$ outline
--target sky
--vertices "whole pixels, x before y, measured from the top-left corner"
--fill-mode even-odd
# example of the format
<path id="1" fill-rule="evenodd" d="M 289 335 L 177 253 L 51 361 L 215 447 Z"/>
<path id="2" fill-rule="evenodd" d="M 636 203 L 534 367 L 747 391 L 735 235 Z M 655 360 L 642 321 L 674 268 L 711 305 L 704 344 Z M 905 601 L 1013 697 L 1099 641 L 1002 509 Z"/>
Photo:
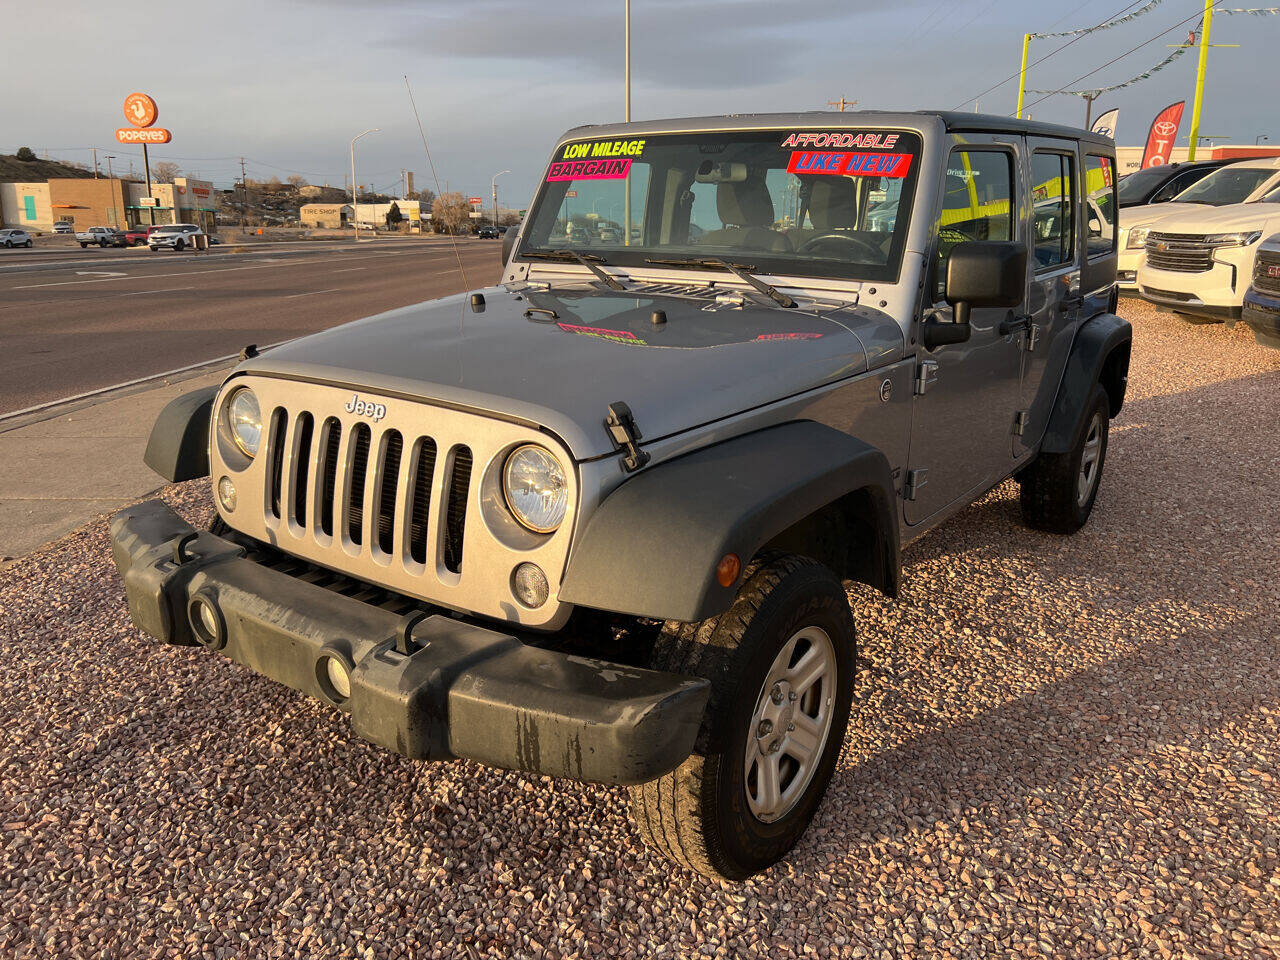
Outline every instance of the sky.
<path id="1" fill-rule="evenodd" d="M 141 169 L 141 150 L 114 141 L 125 95 L 136 90 L 151 94 L 174 141 L 150 152 L 224 188 L 239 176 L 241 155 L 251 180 L 302 174 L 312 183 L 345 185 L 351 137 L 370 127 L 381 128 L 357 144 L 357 181 L 383 191 L 398 191 L 401 169 L 414 170 L 417 186 L 435 187 L 404 82 L 411 82 L 440 187 L 487 198 L 496 172 L 503 206 L 525 207 L 557 138 L 568 127 L 623 119 L 623 0 L 576 3 L 499 0 L 221 0 L 217 3 L 75 0 L 43 4 L 6 1 L 6 80 L 0 96 L 0 153 L 28 145 L 40 155 L 88 163 L 95 145 L 104 174 L 108 152 L 115 170 Z M 1018 71 L 1023 34 L 1089 27 L 1140 8 L 1150 0 L 880 0 L 632 0 L 632 119 L 823 109 L 840 96 L 872 109 L 961 109 L 1011 115 L 1016 105 L 1016 80 L 995 86 Z M 1262 90 L 1264 66 L 1280 45 L 1280 17 L 1214 16 L 1212 41 L 1241 46 L 1211 51 L 1200 133 L 1240 144 L 1266 134 L 1280 147 L 1280 105 Z M 1197 25 L 1202 0 L 1165 0 L 1131 23 L 1085 36 L 1031 68 L 1029 88 L 1097 88 L 1129 79 L 1157 63 Z M 1194 50 L 1151 79 L 1099 98 L 1094 113 L 1119 106 L 1118 144 L 1141 145 L 1154 113 L 1174 100 L 1189 100 L 1180 138 L 1186 143 L 1197 62 Z M 1082 125 L 1085 102 L 1075 96 L 1027 97 L 1034 118 Z M 1066 45 L 1066 38 L 1033 40 L 1031 62 Z M 1107 67 L 1102 65 L 1147 40 L 1152 41 Z M 1222 0 L 1220 6 L 1253 6 L 1248 0 Z"/>

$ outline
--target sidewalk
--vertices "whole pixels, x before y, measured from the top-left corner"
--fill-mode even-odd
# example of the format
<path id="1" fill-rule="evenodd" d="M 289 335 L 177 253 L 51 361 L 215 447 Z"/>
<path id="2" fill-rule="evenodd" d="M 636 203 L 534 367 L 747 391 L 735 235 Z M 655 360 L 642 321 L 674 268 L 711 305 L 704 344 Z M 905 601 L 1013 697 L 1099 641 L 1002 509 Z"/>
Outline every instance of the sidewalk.
<path id="1" fill-rule="evenodd" d="M 108 513 L 163 486 L 165 481 L 143 463 L 143 456 L 155 417 L 167 402 L 178 395 L 220 381 L 225 372 L 220 370 L 185 379 L 162 381 L 138 391 L 99 400 L 37 422 L 29 422 L 0 432 L 0 562 L 27 554 L 39 546 L 70 531 L 95 515 Z"/>

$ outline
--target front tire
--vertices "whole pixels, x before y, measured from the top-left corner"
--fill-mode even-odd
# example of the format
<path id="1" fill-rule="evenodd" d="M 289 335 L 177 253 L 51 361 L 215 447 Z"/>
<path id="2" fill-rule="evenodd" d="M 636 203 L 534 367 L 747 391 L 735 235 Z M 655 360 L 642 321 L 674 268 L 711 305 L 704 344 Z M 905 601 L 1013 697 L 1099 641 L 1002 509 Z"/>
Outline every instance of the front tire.
<path id="1" fill-rule="evenodd" d="M 822 800 L 841 750 L 851 706 L 857 642 L 848 599 L 840 580 L 826 567 L 803 557 L 780 556 L 752 566 L 730 610 L 703 623 L 667 623 L 655 645 L 651 667 L 705 677 L 713 687 L 694 752 L 672 773 L 631 789 L 631 812 L 647 845 L 675 862 L 712 878 L 742 880 L 769 867 L 787 854 L 800 839 Z"/>
<path id="2" fill-rule="evenodd" d="M 1085 412 L 1083 425 L 1071 450 L 1057 454 L 1042 453 L 1020 476 L 1020 503 L 1024 521 L 1033 528 L 1059 534 L 1073 534 L 1087 522 L 1096 500 L 1105 460 L 1109 431 L 1110 403 L 1105 390 L 1096 384 Z"/>

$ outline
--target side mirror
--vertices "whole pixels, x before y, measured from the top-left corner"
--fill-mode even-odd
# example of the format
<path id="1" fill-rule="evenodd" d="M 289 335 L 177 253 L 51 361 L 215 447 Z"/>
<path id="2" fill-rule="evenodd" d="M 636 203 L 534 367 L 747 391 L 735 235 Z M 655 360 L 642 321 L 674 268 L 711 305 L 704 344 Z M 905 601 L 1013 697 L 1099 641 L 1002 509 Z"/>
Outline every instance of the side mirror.
<path id="1" fill-rule="evenodd" d="M 501 249 L 502 265 L 505 267 L 511 256 L 519 230 L 516 226 L 511 226 L 502 234 L 501 243 Z"/>
<path id="2" fill-rule="evenodd" d="M 932 319 L 925 322 L 922 333 L 924 346 L 931 350 L 939 346 L 966 342 L 971 337 L 970 310 L 975 307 L 1013 307 L 1021 303 L 1024 297 L 1027 257 L 1025 246 L 1013 242 L 968 241 L 957 244 L 951 251 L 947 263 L 945 298 L 953 308 L 953 323 Z"/>
<path id="3" fill-rule="evenodd" d="M 948 260 L 945 293 L 946 301 L 953 306 L 955 323 L 968 325 L 971 307 L 1016 307 L 1023 301 L 1025 293 L 1027 253 L 1024 245 L 1010 242 L 968 241 L 955 245 Z"/>

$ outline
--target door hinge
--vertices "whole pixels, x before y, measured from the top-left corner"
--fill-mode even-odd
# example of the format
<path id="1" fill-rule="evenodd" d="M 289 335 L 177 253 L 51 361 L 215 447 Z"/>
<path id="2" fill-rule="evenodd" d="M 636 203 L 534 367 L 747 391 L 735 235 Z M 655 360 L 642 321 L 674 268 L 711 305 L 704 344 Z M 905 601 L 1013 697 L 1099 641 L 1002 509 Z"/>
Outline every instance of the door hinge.
<path id="1" fill-rule="evenodd" d="M 933 360 L 923 360 L 917 369 L 914 384 L 914 394 L 918 396 L 926 393 L 931 385 L 936 384 L 938 373 L 938 362 Z"/>
<path id="2" fill-rule="evenodd" d="M 1039 341 L 1040 329 L 1038 325 L 1034 323 L 1028 323 L 1026 332 L 1025 349 L 1029 352 L 1034 351 Z"/>
<path id="3" fill-rule="evenodd" d="M 1029 420 L 1029 411 L 1023 410 L 1016 413 L 1014 421 L 1014 427 L 1013 431 L 1015 436 L 1022 436 Z"/>
<path id="4" fill-rule="evenodd" d="M 633 472 L 641 468 L 651 459 L 650 454 L 639 448 L 639 440 L 643 438 L 636 426 L 630 407 L 624 402 L 619 401 L 609 404 L 608 415 L 604 421 L 607 432 L 618 450 L 625 453 L 622 463 L 626 472 Z"/>
<path id="5" fill-rule="evenodd" d="M 920 489 L 927 484 L 927 478 L 928 470 L 924 468 L 916 468 L 918 469 L 909 470 L 904 488 L 904 496 L 906 500 L 913 501 L 917 498 Z"/>

